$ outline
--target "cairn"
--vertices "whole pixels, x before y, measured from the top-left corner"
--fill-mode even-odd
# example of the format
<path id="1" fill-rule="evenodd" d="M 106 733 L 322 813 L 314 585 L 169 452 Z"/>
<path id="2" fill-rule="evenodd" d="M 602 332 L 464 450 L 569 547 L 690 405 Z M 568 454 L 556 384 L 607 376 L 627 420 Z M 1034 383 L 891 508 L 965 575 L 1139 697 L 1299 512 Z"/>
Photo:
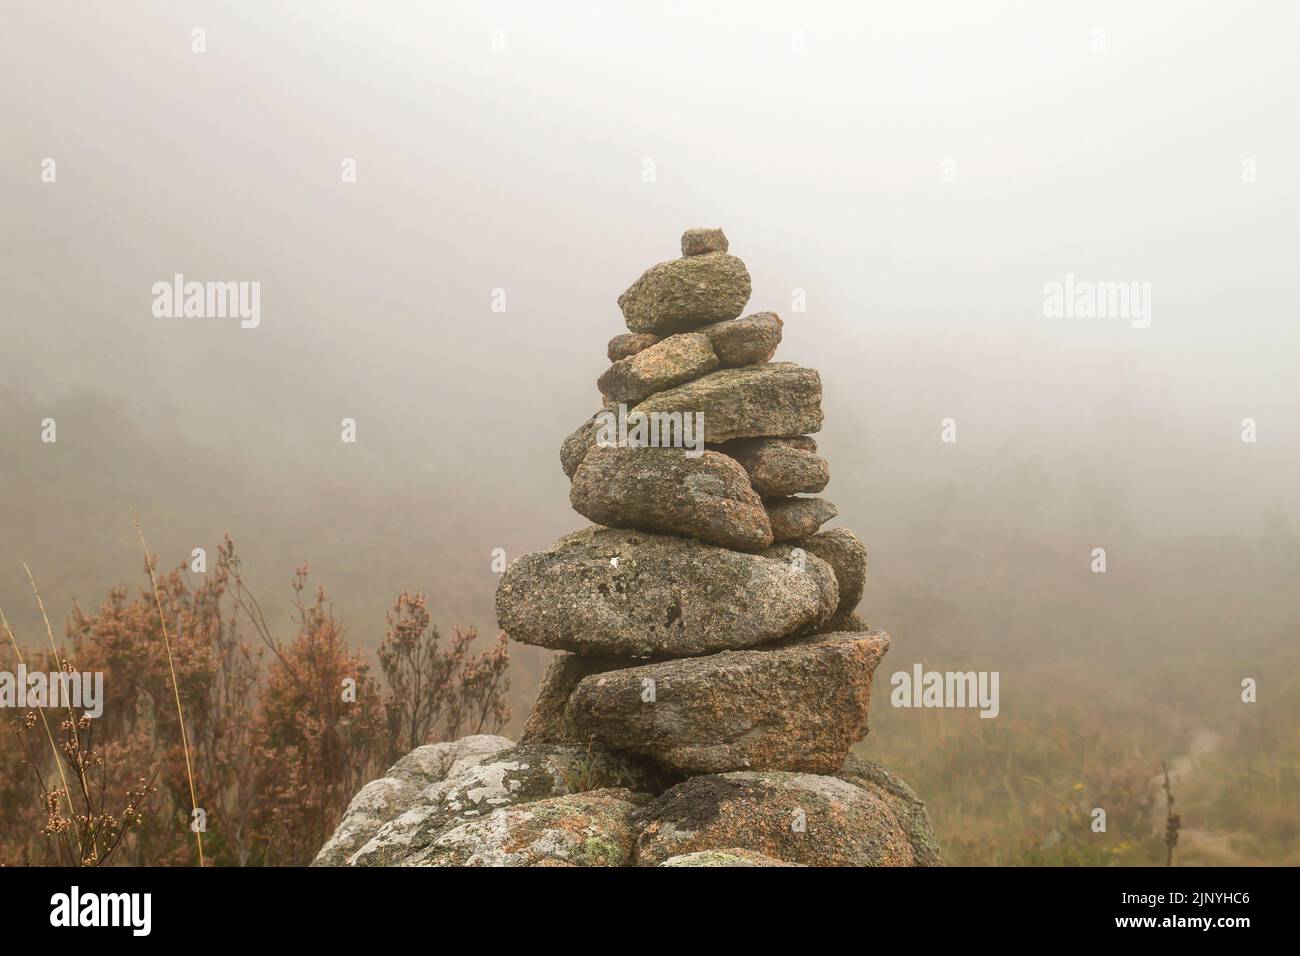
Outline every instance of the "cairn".
<path id="1" fill-rule="evenodd" d="M 867 733 L 872 676 L 891 639 L 855 614 L 867 577 L 867 549 L 849 529 L 819 530 L 838 513 L 820 494 L 829 482 L 829 469 L 812 436 L 823 424 L 818 371 L 774 360 L 784 324 L 774 312 L 742 314 L 751 294 L 751 277 L 720 229 L 689 229 L 681 238 L 682 257 L 650 267 L 618 300 L 629 331 L 608 342 L 609 368 L 597 379 L 603 407 L 564 441 L 560 457 L 574 510 L 596 524 L 511 563 L 497 590 L 499 625 L 513 640 L 564 652 L 551 663 L 519 744 L 588 744 L 644 759 L 678 779 L 770 772 L 854 776 L 845 765 L 851 746 Z"/>
<path id="2" fill-rule="evenodd" d="M 818 372 L 773 359 L 783 323 L 770 311 L 740 317 L 752 292 L 749 275 L 717 229 L 692 229 L 682 237 L 683 257 L 652 267 L 618 299 L 629 330 L 608 343 L 609 368 L 598 378 L 603 408 L 564 441 L 561 456 L 575 510 L 596 524 L 509 565 L 496 593 L 499 624 L 515 640 L 564 652 L 551 663 L 519 742 L 484 734 L 418 747 L 361 790 L 316 859 L 316 865 L 624 866 L 930 865 L 942 862 L 925 806 L 901 779 L 848 751 L 866 732 L 873 671 L 890 644 L 888 634 L 869 628 L 855 613 L 867 575 L 867 549 L 848 529 L 819 530 L 837 512 L 820 494 L 830 475 L 811 435 L 823 425 Z"/>

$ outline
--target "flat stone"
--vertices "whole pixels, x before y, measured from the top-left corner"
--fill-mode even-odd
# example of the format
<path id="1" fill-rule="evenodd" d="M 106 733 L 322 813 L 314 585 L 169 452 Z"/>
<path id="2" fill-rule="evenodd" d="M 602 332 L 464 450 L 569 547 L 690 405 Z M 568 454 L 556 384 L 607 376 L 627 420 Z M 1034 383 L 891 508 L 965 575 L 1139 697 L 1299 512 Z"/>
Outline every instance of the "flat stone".
<path id="1" fill-rule="evenodd" d="M 889 646 L 888 634 L 879 631 L 855 634 L 838 633 L 798 638 L 754 649 L 660 662 L 591 675 L 580 681 L 570 699 L 569 714 L 574 726 L 609 748 L 647 756 L 667 769 L 686 774 L 717 773 L 742 769 L 779 769 L 831 774 L 842 766 L 851 746 L 866 733 L 873 671 Z M 647 688 L 654 688 L 653 700 L 646 699 Z"/>
<path id="2" fill-rule="evenodd" d="M 718 252 L 726 253 L 730 247 L 722 228 L 692 228 L 686 230 L 681 237 L 681 254 L 686 257 Z"/>
<path id="3" fill-rule="evenodd" d="M 822 389 L 818 372 L 790 363 L 768 363 L 759 365 L 715 371 L 693 381 L 655 394 L 635 406 L 634 410 L 648 414 L 703 413 L 705 441 L 714 444 L 745 437 L 791 437 L 819 431 L 823 420 L 821 405 Z"/>
<path id="4" fill-rule="evenodd" d="M 495 810 L 483 819 L 469 820 L 439 835 L 430 845 L 402 862 L 406 866 L 470 866 L 521 867 L 525 866 L 612 867 L 633 865 L 636 838 L 635 813 L 651 798 L 625 789 L 597 789 Z"/>
<path id="5" fill-rule="evenodd" d="M 613 402 L 635 403 L 655 393 L 697 378 L 717 368 L 719 361 L 707 336 L 695 333 L 681 333 L 664 339 L 632 356 L 618 360 L 601 375 L 597 383 L 600 392 Z"/>
<path id="6" fill-rule="evenodd" d="M 737 317 L 742 313 L 751 293 L 751 281 L 743 261 L 721 251 L 663 262 L 651 267 L 618 298 L 629 331 L 663 335 Z"/>
<path id="7" fill-rule="evenodd" d="M 500 626 L 516 641 L 595 656 L 639 657 L 707 654 L 728 648 L 749 647 L 818 627 L 838 606 L 838 590 L 831 567 L 810 554 L 802 573 L 782 558 L 743 553 L 683 538 L 626 530 L 589 528 L 564 537 L 549 550 L 522 556 L 509 566 L 497 589 L 496 610 Z"/>
<path id="8" fill-rule="evenodd" d="M 835 571 L 840 597 L 837 615 L 853 612 L 861 600 L 865 589 L 868 565 L 868 556 L 866 546 L 856 534 L 846 528 L 836 528 L 823 531 L 795 542 L 798 546 L 827 562 Z"/>
<path id="9" fill-rule="evenodd" d="M 623 333 L 613 337 L 609 342 L 607 348 L 607 354 L 610 361 L 615 362 L 632 356 L 655 344 L 660 341 L 660 337 L 646 333 Z"/>
<path id="10" fill-rule="evenodd" d="M 788 497 L 776 499 L 769 499 L 765 502 L 771 523 L 775 541 L 781 542 L 805 538 L 816 533 L 821 525 L 837 516 L 838 512 L 834 505 L 823 498 Z"/>
<path id="11" fill-rule="evenodd" d="M 783 323 L 777 314 L 772 312 L 760 312 L 743 317 L 724 321 L 701 327 L 697 332 L 708 337 L 722 366 L 741 366 L 767 362 L 773 357 L 781 340 Z"/>
<path id="12" fill-rule="evenodd" d="M 904 823 L 897 818 L 891 805 L 877 791 L 864 789 L 833 776 L 772 771 L 697 776 L 678 784 L 634 815 L 641 827 L 635 854 L 639 865 L 659 865 L 676 857 L 697 852 L 743 849 L 771 858 L 810 866 L 908 866 L 918 864 Z"/>
<path id="13" fill-rule="evenodd" d="M 780 497 L 802 494 L 815 494 L 825 489 L 830 479 L 828 463 L 818 455 L 816 443 L 812 438 L 804 436 L 792 438 L 746 438 L 729 441 L 715 447 L 719 451 L 739 461 L 749 474 L 752 487 L 763 497 Z"/>
<path id="14" fill-rule="evenodd" d="M 677 448 L 597 447 L 587 453 L 573 476 L 569 498 L 574 509 L 595 523 L 609 527 L 635 529 L 680 534 L 723 547 L 751 551 L 772 545 L 772 530 L 761 498 L 752 490 L 746 472 L 735 460 L 716 452 L 704 451 L 696 458 Z"/>

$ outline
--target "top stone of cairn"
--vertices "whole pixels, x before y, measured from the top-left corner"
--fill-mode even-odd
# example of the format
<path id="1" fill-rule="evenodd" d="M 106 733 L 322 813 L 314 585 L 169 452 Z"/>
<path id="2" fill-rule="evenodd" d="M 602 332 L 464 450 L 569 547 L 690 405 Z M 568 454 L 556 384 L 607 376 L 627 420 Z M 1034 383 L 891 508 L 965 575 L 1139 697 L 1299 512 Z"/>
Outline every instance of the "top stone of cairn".
<path id="1" fill-rule="evenodd" d="M 681 250 L 684 257 L 696 256 L 714 252 L 727 252 L 729 248 L 728 240 L 721 228 L 691 228 L 684 232 L 681 239 Z"/>
<path id="2" fill-rule="evenodd" d="M 629 331 L 664 336 L 739 317 L 751 293 L 751 280 L 743 261 L 727 253 L 728 242 L 720 229 L 689 229 L 682 236 L 683 257 L 660 263 L 647 270 L 619 297 L 618 302 Z"/>

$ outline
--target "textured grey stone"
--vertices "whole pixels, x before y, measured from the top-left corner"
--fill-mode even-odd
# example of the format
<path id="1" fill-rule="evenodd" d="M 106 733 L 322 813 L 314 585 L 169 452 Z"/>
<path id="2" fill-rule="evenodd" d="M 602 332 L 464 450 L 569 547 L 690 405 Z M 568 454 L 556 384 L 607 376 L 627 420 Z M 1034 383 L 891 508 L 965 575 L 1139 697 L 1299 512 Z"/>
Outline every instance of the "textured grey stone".
<path id="1" fill-rule="evenodd" d="M 736 461 L 720 453 L 707 451 L 695 458 L 678 449 L 625 447 L 597 447 L 588 452 L 574 474 L 569 496 L 573 509 L 599 525 L 681 534 L 709 543 L 740 550 L 756 551 L 772 544 L 772 530 L 761 498 L 751 489 L 746 472 Z"/>
<path id="2" fill-rule="evenodd" d="M 783 362 L 719 370 L 687 383 L 655 394 L 635 406 L 634 410 L 646 413 L 703 413 L 705 440 L 712 445 L 737 438 L 766 436 L 791 437 L 819 431 L 823 420 L 821 405 L 822 390 L 819 374 L 814 370 Z"/>
<path id="3" fill-rule="evenodd" d="M 596 413 L 570 434 L 563 442 L 560 457 L 563 471 L 567 477 L 572 478 L 578 466 L 591 448 L 595 446 L 597 433 L 600 426 L 602 411 Z"/>
<path id="4" fill-rule="evenodd" d="M 639 865 L 659 865 L 672 858 L 700 851 L 745 849 L 775 859 L 812 866 L 908 866 L 918 864 L 905 824 L 897 818 L 890 803 L 877 791 L 864 789 L 833 776 L 767 771 L 695 776 L 672 788 L 635 814 L 640 827 L 636 854 Z"/>
<path id="5" fill-rule="evenodd" d="M 496 605 L 499 624 L 515 641 L 598 656 L 638 657 L 703 654 L 728 648 L 752 646 L 818 627 L 838 605 L 838 591 L 832 568 L 811 554 L 802 573 L 780 558 L 737 552 L 687 539 L 634 531 L 589 528 L 565 537 L 548 551 L 525 555 L 511 564 L 498 587 Z"/>
<path id="6" fill-rule="evenodd" d="M 622 787 L 641 792 L 658 792 L 666 780 L 660 772 L 634 756 L 609 753 L 603 747 L 520 744 L 457 768 L 456 772 L 425 787 L 407 809 L 384 822 L 345 862 L 357 866 L 396 865 L 411 861 L 443 833 L 469 819 L 479 819 L 500 808 L 599 787 Z"/>
<path id="7" fill-rule="evenodd" d="M 824 498 L 790 497 L 765 500 L 772 527 L 774 540 L 778 542 L 790 541 L 808 537 L 816 533 L 821 525 L 837 516 L 837 508 Z"/>
<path id="8" fill-rule="evenodd" d="M 728 848 L 715 850 L 703 850 L 671 857 L 658 865 L 663 867 L 799 867 L 803 864 L 788 863 L 752 851 L 738 848 Z"/>
<path id="9" fill-rule="evenodd" d="M 720 363 L 724 366 L 741 366 L 767 362 L 773 357 L 781 340 L 783 323 L 777 314 L 772 312 L 762 312 L 701 327 L 698 332 L 709 339 Z"/>
<path id="10" fill-rule="evenodd" d="M 610 361 L 615 362 L 632 356 L 655 344 L 661 340 L 658 336 L 646 333 L 623 333 L 613 337 L 609 342 L 607 348 L 607 354 Z"/>
<path id="11" fill-rule="evenodd" d="M 864 593 L 868 567 L 868 556 L 866 546 L 856 534 L 846 528 L 836 528 L 823 531 L 797 541 L 798 546 L 827 562 L 835 571 L 840 597 L 837 615 L 852 612 L 860 602 Z"/>
<path id="12" fill-rule="evenodd" d="M 629 331 L 664 335 L 740 316 L 751 293 L 750 276 L 741 260 L 720 251 L 663 262 L 651 267 L 618 298 Z"/>
<path id="13" fill-rule="evenodd" d="M 650 797 L 624 789 L 596 789 L 498 809 L 483 818 L 468 820 L 440 834 L 432 843 L 402 862 L 407 866 L 480 866 L 519 867 L 524 866 L 613 867 L 631 865 L 634 859 L 636 834 L 633 815 Z"/>
<path id="14" fill-rule="evenodd" d="M 688 257 L 717 252 L 726 253 L 730 247 L 722 228 L 696 228 L 686 229 L 681 238 L 681 249 L 682 255 Z"/>
<path id="15" fill-rule="evenodd" d="M 371 840 L 386 823 L 409 810 L 418 802 L 426 789 L 440 783 L 449 776 L 455 776 L 497 754 L 514 746 L 509 739 L 494 735 L 474 735 L 454 741 L 420 746 L 396 762 L 384 776 L 368 783 L 353 797 L 340 823 L 313 861 L 314 866 L 341 866 L 361 847 Z"/>
<path id="16" fill-rule="evenodd" d="M 906 833 L 913 852 L 914 866 L 944 866 L 943 854 L 938 842 L 925 804 L 902 779 L 878 764 L 850 754 L 836 776 L 865 790 L 873 791 L 889 804 Z"/>
<path id="17" fill-rule="evenodd" d="M 719 363 L 708 336 L 695 333 L 681 333 L 669 337 L 629 357 L 618 360 L 601 375 L 597 383 L 600 392 L 614 402 L 635 403 L 655 393 L 697 378 L 717 368 Z"/>
<path id="18" fill-rule="evenodd" d="M 569 698 L 580 680 L 592 674 L 629 666 L 627 659 L 594 657 L 562 652 L 550 662 L 540 684 L 537 696 L 519 740 L 520 744 L 533 743 L 570 744 L 589 742 L 589 737 L 573 726 L 567 715 Z"/>
<path id="19" fill-rule="evenodd" d="M 733 440 L 714 446 L 717 450 L 739 461 L 749 474 L 752 487 L 764 498 L 817 493 L 825 489 L 830 477 L 828 463 L 818 455 L 815 440 L 806 436 L 790 438 L 745 438 Z"/>
<path id="20" fill-rule="evenodd" d="M 873 671 L 889 646 L 889 635 L 879 631 L 857 634 L 837 633 L 789 640 L 753 649 L 659 662 L 595 674 L 580 680 L 570 699 L 569 718 L 579 731 L 616 750 L 642 754 L 669 769 L 686 774 L 712 773 L 743 769 L 776 769 L 832 773 L 841 767 L 851 746 L 866 733 Z M 654 700 L 645 700 L 645 688 L 654 688 Z"/>

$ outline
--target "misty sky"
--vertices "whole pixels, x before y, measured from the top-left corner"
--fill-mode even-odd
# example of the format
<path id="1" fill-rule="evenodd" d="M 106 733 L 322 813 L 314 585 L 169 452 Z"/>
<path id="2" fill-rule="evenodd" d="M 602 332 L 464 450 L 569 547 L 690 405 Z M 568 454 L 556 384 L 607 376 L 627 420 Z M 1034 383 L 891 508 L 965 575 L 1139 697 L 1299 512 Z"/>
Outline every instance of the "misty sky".
<path id="1" fill-rule="evenodd" d="M 558 444 L 595 407 L 606 339 L 625 328 L 614 300 L 648 265 L 674 256 L 684 227 L 722 225 L 755 280 L 749 311 L 776 310 L 786 321 L 779 357 L 821 369 L 827 422 L 820 436 L 842 522 L 867 538 L 893 514 L 936 509 L 928 488 L 977 485 L 1008 465 L 1043 474 L 1083 552 L 1115 509 L 1141 529 L 1257 533 L 1266 522 L 1300 518 L 1300 269 L 1300 62 L 1295 55 L 1300 9 L 1292 3 L 636 3 L 86 3 L 0 1 L 0 407 L 0 605 L 20 617 L 31 603 L 19 561 L 32 561 L 60 615 L 79 583 L 94 599 L 137 568 L 132 505 L 169 565 L 230 527 L 250 543 L 321 567 L 345 598 L 366 569 L 383 568 L 386 594 L 444 579 L 461 564 L 474 598 L 444 597 L 444 610 L 482 612 L 490 598 L 489 549 L 534 550 L 585 522 L 569 510 Z M 153 317 L 151 287 L 179 272 L 191 279 L 261 282 L 261 324 Z M 1065 278 L 1151 283 L 1151 323 L 1043 316 L 1043 285 Z M 44 415 L 58 418 L 58 445 L 40 444 Z M 339 442 L 341 418 L 358 420 L 357 445 Z M 957 420 L 958 443 L 938 441 L 944 417 Z M 1245 417 L 1258 420 L 1258 442 L 1240 441 Z M 492 289 L 506 289 L 507 312 L 490 311 Z M 1008 522 L 1023 516 L 1016 497 L 999 504 Z M 57 160 L 57 182 L 41 182 L 43 159 Z M 206 53 L 191 52 L 193 28 L 206 30 Z M 357 182 L 340 181 L 346 158 L 356 159 Z M 806 290 L 807 312 L 792 312 L 793 290 Z"/>

